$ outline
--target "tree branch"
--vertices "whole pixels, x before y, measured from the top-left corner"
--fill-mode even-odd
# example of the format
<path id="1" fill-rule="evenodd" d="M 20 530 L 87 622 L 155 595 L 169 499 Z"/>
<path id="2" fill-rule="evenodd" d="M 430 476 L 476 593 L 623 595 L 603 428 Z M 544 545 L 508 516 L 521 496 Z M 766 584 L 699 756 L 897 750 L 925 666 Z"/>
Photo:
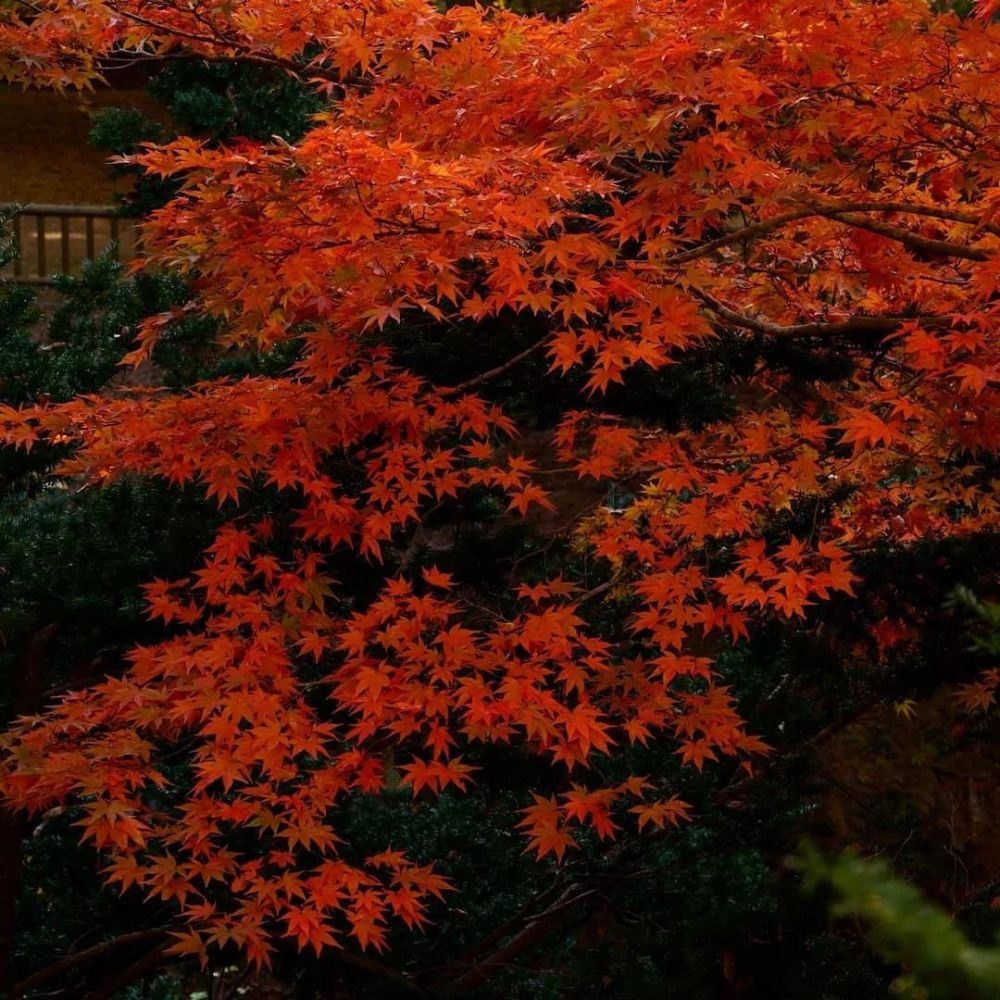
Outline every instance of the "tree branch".
<path id="1" fill-rule="evenodd" d="M 465 391 L 502 374 L 515 366 L 528 357 L 545 347 L 549 339 L 548 334 L 527 348 L 500 365 L 458 385 L 444 388 L 439 390 L 439 394 L 443 396 L 451 396 Z"/>
<path id="2" fill-rule="evenodd" d="M 392 983 L 405 993 L 420 996 L 424 995 L 422 989 L 404 974 L 365 955 L 344 950 L 332 950 L 329 956 L 332 963 L 346 965 L 356 968 Z"/>
<path id="3" fill-rule="evenodd" d="M 582 888 L 578 885 L 570 885 L 549 908 L 528 920 L 521 929 L 509 941 L 471 969 L 446 985 L 438 984 L 444 995 L 453 996 L 461 995 L 487 981 L 514 958 L 526 951 L 542 940 L 554 926 L 558 924 L 582 902 L 593 896 L 597 890 Z"/>
<path id="4" fill-rule="evenodd" d="M 994 235 L 1000 235 L 1000 225 L 987 222 L 972 213 L 949 209 L 895 202 L 846 202 L 824 204 L 810 203 L 798 209 L 746 226 L 694 248 L 668 257 L 664 263 L 668 265 L 683 264 L 699 258 L 725 246 L 768 234 L 792 222 L 815 216 L 827 217 L 865 228 L 883 224 L 853 216 L 848 220 L 843 213 L 878 212 L 914 215 L 964 223 Z M 953 251 L 957 249 L 979 254 L 984 252 L 941 241 L 924 241 L 948 249 L 948 256 L 964 256 Z M 912 244 L 912 240 L 925 239 L 898 227 L 887 227 L 893 231 L 893 238 Z M 987 256 L 972 256 L 967 259 L 983 260 Z M 890 235 L 880 228 L 881 235 Z"/>
<path id="5" fill-rule="evenodd" d="M 164 943 L 148 952 L 140 958 L 112 976 L 107 980 L 85 995 L 85 1000 L 111 1000 L 125 987 L 143 978 L 160 967 L 171 958 L 168 952 L 168 945 Z"/>
<path id="6" fill-rule="evenodd" d="M 74 954 L 69 955 L 15 983 L 11 992 L 12 1000 L 16 1000 L 26 992 L 36 988 L 67 972 L 98 959 L 114 950 L 136 944 L 158 940 L 168 933 L 169 927 L 160 927 L 132 932 L 97 944 Z"/>
<path id="7" fill-rule="evenodd" d="M 903 323 L 914 321 L 926 323 L 929 319 L 939 323 L 941 318 L 855 316 L 843 321 L 829 322 L 817 322 L 789 325 L 778 324 L 739 313 L 701 289 L 690 287 L 689 291 L 722 319 L 737 326 L 774 337 L 789 338 L 812 336 L 831 336 L 860 334 L 867 335 L 889 334 L 896 331 Z"/>
<path id="8" fill-rule="evenodd" d="M 990 259 L 990 254 L 978 248 L 953 243 L 949 241 L 931 239 L 902 228 L 857 214 L 818 208 L 817 213 L 838 222 L 875 233 L 919 251 L 935 256 L 953 257 L 981 262 Z"/>
<path id="9" fill-rule="evenodd" d="M 533 919 L 530 915 L 533 909 L 546 904 L 555 896 L 559 887 L 559 876 L 556 881 L 547 888 L 531 897 L 514 915 L 500 924 L 465 951 L 458 959 L 424 971 L 423 975 L 438 973 L 437 979 L 441 979 L 443 973 L 468 968 L 479 955 L 519 927 L 527 920 Z"/>

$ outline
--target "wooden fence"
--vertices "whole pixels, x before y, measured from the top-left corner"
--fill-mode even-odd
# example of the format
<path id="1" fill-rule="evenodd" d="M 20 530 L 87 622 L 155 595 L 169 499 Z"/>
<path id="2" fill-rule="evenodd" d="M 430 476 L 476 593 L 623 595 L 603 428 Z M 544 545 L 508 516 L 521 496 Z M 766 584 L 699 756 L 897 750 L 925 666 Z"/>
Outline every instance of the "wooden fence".
<path id="1" fill-rule="evenodd" d="M 28 204 L 20 206 L 12 220 L 13 237 L 20 254 L 4 271 L 4 276 L 19 282 L 50 285 L 54 274 L 78 274 L 85 259 L 92 259 L 110 245 L 115 258 L 127 262 L 138 254 L 138 232 L 133 221 L 120 217 L 116 208 L 109 206 Z"/>

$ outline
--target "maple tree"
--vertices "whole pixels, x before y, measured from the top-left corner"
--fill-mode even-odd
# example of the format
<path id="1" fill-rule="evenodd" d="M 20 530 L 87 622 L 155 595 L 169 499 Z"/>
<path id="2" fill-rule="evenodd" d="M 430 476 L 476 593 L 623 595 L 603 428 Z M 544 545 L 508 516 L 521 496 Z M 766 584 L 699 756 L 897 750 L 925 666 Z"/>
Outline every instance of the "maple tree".
<path id="1" fill-rule="evenodd" d="M 562 858 L 580 827 L 609 838 L 625 823 L 660 828 L 685 820 L 689 806 L 651 775 L 603 787 L 587 765 L 620 745 L 668 739 L 695 768 L 728 756 L 750 769 L 767 747 L 744 727 L 731 692 L 715 678 L 712 651 L 770 619 L 805 619 L 833 593 L 853 594 L 859 552 L 995 531 L 1000 253 L 1000 116 L 991 81 L 1000 67 L 1000 32 L 988 15 L 964 22 L 915 0 L 681 4 L 599 0 L 563 22 L 471 8 L 437 9 L 420 1 L 256 4 L 41 0 L 5 13 L 0 29 L 0 70 L 8 80 L 59 87 L 86 86 L 115 55 L 241 60 L 299 75 L 330 99 L 301 142 L 206 144 L 184 137 L 131 158 L 152 175 L 180 179 L 180 194 L 146 222 L 147 263 L 187 276 L 197 296 L 145 323 L 131 361 L 145 361 L 170 323 L 207 312 L 219 321 L 219 344 L 238 351 L 294 343 L 297 360 L 286 375 L 203 382 L 183 394 L 148 390 L 1 411 L 0 428 L 10 446 L 66 445 L 61 475 L 96 484 L 135 474 L 200 486 L 230 517 L 189 577 L 148 585 L 149 612 L 171 629 L 161 643 L 133 650 L 126 671 L 22 721 L 5 737 L 2 788 L 10 803 L 39 810 L 72 796 L 84 804 L 83 836 L 106 854 L 110 880 L 175 904 L 186 924 L 173 945 L 181 955 L 232 942 L 263 964 L 277 935 L 318 951 L 351 937 L 381 949 L 390 919 L 418 927 L 448 882 L 393 848 L 358 859 L 337 834 L 337 805 L 402 781 L 416 794 L 474 782 L 467 747 L 517 740 L 569 772 L 565 791 L 525 807 L 529 850 Z M 584 478 L 628 483 L 636 499 L 621 510 L 597 507 L 579 528 L 579 542 L 608 568 L 607 582 L 588 591 L 560 578 L 517 585 L 507 616 L 486 621 L 446 572 L 387 572 L 379 597 L 359 610 L 340 589 L 330 560 L 345 549 L 376 563 L 437 504 L 478 489 L 500 493 L 513 516 L 553 506 L 535 463 L 517 452 L 514 421 L 476 391 L 532 354 L 547 357 L 553 379 L 584 370 L 589 406 L 566 413 L 552 436 L 552 457 Z M 737 342 L 755 361 L 732 387 L 732 415 L 700 427 L 669 431 L 601 412 L 601 395 L 629 378 Z M 491 320 L 536 314 L 545 334 L 518 356 L 457 386 L 416 377 L 393 357 L 397 327 L 418 316 L 475 339 Z M 636 603 L 629 633 L 606 637 L 588 621 L 590 601 L 618 593 Z M 836 358 L 835 372 L 807 378 L 776 361 L 771 346 L 793 344 Z M 275 517 L 240 508 L 250 490 L 271 490 L 284 504 Z M 885 644 L 906 640 L 907 628 L 888 623 Z M 187 779 L 166 774 L 180 753 Z"/>

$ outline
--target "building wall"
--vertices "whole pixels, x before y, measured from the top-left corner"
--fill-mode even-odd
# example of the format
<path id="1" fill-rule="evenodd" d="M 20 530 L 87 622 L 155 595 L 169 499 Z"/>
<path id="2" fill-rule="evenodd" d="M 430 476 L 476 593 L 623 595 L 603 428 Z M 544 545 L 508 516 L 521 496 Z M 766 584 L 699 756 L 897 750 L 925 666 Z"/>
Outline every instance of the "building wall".
<path id="1" fill-rule="evenodd" d="M 90 114 L 100 108 L 114 106 L 133 106 L 155 114 L 152 101 L 140 90 L 108 90 L 63 96 L 50 92 L 21 90 L 0 86 L 0 204 L 12 202 L 36 202 L 70 204 L 112 204 L 116 193 L 127 190 L 130 182 L 124 178 L 113 178 L 104 152 L 89 146 Z"/>

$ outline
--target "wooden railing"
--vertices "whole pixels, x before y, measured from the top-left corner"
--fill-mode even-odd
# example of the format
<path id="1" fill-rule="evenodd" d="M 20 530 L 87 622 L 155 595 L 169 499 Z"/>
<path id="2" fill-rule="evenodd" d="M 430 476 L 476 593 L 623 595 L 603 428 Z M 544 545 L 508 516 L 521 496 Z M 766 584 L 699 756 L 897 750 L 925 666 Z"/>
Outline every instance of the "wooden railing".
<path id="1" fill-rule="evenodd" d="M 110 206 L 27 204 L 18 207 L 11 224 L 19 255 L 5 271 L 16 281 L 34 284 L 52 284 L 53 274 L 76 274 L 85 260 L 92 259 L 110 245 L 117 260 L 133 259 L 138 253 L 138 234 L 133 221 L 120 216 L 117 209 Z"/>

